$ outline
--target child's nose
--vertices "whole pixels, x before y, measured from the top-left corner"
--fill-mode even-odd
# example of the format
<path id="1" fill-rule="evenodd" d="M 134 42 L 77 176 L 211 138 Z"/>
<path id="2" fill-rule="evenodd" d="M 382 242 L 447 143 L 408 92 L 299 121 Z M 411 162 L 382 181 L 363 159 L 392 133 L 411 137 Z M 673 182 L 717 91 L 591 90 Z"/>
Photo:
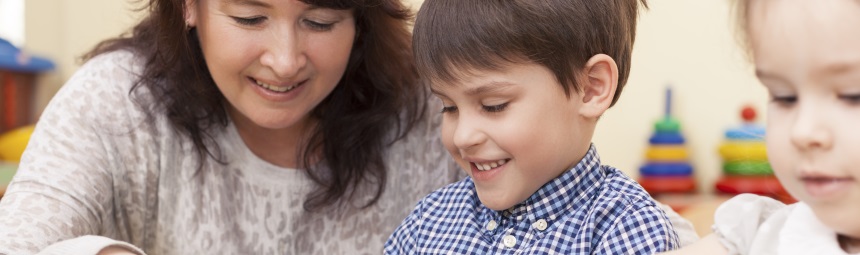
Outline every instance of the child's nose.
<path id="1" fill-rule="evenodd" d="M 460 119 L 457 124 L 455 130 L 453 140 L 455 146 L 462 150 L 466 150 L 472 148 L 482 143 L 486 140 L 486 134 L 483 132 L 479 121 L 473 119 L 466 116 L 461 115 Z"/>
<path id="2" fill-rule="evenodd" d="M 819 105 L 811 103 L 801 104 L 798 107 L 795 119 L 791 131 L 791 142 L 797 147 L 803 150 L 812 149 L 828 149 L 832 144 L 832 137 L 830 128 L 828 124 L 831 120 L 825 115 L 826 109 L 821 109 Z"/>

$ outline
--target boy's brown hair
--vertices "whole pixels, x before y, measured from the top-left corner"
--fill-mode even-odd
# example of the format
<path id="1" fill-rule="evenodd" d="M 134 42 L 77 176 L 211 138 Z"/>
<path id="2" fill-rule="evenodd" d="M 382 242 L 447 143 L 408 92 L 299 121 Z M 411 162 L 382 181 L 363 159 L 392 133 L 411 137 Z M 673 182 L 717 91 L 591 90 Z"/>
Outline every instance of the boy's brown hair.
<path id="1" fill-rule="evenodd" d="M 499 70 L 504 64 L 531 62 L 547 67 L 556 77 L 563 86 L 565 92 L 569 97 L 571 86 L 576 92 L 580 91 L 574 71 L 582 68 L 587 60 L 598 54 L 606 54 L 616 61 L 619 73 L 618 84 L 611 106 L 617 101 L 629 74 L 639 6 L 639 2 L 647 8 L 646 0 L 425 0 L 419 11 L 413 32 L 413 49 L 419 74 L 432 81 L 451 82 L 468 70 Z"/>

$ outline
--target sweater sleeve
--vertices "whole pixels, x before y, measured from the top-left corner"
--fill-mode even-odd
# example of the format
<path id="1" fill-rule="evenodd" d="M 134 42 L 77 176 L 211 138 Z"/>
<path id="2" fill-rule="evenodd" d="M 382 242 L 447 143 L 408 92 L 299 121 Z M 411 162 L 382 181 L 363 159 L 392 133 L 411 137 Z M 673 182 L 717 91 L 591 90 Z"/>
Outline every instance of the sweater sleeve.
<path id="1" fill-rule="evenodd" d="M 115 79 L 131 77 L 126 70 L 116 67 L 111 68 L 110 60 L 101 60 L 84 66 L 73 76 L 51 101 L 39 121 L 21 160 L 17 173 L 0 203 L 0 254 L 34 254 L 43 250 L 47 254 L 91 254 L 111 245 L 130 246 L 102 237 L 76 238 L 88 235 L 119 237 L 115 227 L 116 223 L 114 191 L 114 172 L 116 152 L 108 149 L 106 135 L 115 132 L 108 123 L 122 122 L 124 116 L 117 116 L 115 109 L 123 105 L 122 100 L 127 99 L 114 84 L 122 82 Z"/>
<path id="2" fill-rule="evenodd" d="M 105 248 L 110 247 L 117 247 L 122 248 L 140 255 L 146 255 L 143 251 L 136 247 L 128 243 L 100 236 L 83 236 L 55 243 L 38 253 L 40 255 L 56 255 L 79 254 L 96 254 Z"/>

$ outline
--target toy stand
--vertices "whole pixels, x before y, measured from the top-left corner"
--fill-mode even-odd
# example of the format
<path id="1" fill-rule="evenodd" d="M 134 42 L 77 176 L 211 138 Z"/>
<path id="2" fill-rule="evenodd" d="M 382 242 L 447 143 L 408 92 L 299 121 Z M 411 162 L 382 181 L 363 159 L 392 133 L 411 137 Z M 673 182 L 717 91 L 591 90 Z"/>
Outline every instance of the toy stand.
<path id="1" fill-rule="evenodd" d="M 715 185 L 716 191 L 721 194 L 734 196 L 738 194 L 747 193 L 769 196 L 788 204 L 796 202 L 782 186 L 774 175 L 767 158 L 765 142 L 764 143 L 765 128 L 754 123 L 756 118 L 756 112 L 752 107 L 746 106 L 741 111 L 741 118 L 745 121 L 741 126 L 729 129 L 724 133 L 725 141 L 719 146 L 719 152 L 723 161 L 722 171 L 723 175 Z"/>
<path id="2" fill-rule="evenodd" d="M 693 173 L 693 168 L 689 163 L 687 150 L 684 138 L 680 131 L 682 126 L 671 114 L 671 89 L 667 88 L 666 93 L 665 116 L 654 124 L 654 133 L 649 140 L 649 146 L 646 150 L 645 157 L 647 162 L 640 167 L 640 178 L 638 182 L 654 198 L 670 206 L 677 211 L 682 210 L 692 202 L 691 194 L 696 192 L 696 183 Z"/>

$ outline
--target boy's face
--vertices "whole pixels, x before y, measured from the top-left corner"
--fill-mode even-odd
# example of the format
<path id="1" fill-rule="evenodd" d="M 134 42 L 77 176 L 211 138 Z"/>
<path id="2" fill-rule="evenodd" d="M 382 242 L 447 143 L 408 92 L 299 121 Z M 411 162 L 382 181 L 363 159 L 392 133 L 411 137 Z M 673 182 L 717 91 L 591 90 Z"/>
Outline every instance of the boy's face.
<path id="1" fill-rule="evenodd" d="M 768 108 L 767 143 L 768 155 L 777 176 L 791 194 L 811 207 L 819 219 L 838 232 L 856 238 L 860 238 L 860 142 L 860 32 L 860 4 L 852 0 L 830 0 L 826 1 L 757 1 L 750 10 L 750 31 L 757 74 L 760 80 L 767 88 L 773 99 Z"/>
<path id="2" fill-rule="evenodd" d="M 484 205 L 495 210 L 507 209 L 525 200 L 545 184 L 576 164 L 586 152 L 590 143 L 593 127 L 583 121 L 579 111 L 583 99 L 574 91 L 568 99 L 553 73 L 543 66 L 531 64 L 511 64 L 499 71 L 489 71 L 473 70 L 453 84 L 442 84 L 435 82 L 431 85 L 435 95 L 442 100 L 444 106 L 443 113 L 442 135 L 443 143 L 456 161 L 474 180 L 479 198 Z"/>

